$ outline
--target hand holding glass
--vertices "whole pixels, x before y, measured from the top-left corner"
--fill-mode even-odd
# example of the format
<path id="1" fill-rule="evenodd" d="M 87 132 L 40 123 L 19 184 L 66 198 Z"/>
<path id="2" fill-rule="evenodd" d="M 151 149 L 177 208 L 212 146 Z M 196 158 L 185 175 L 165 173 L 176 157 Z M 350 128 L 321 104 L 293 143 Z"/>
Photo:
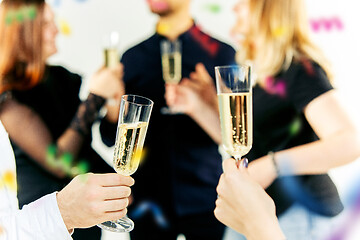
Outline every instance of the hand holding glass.
<path id="1" fill-rule="evenodd" d="M 124 95 L 121 100 L 115 146 L 113 161 L 114 167 L 117 173 L 128 176 L 134 173 L 138 168 L 141 158 L 145 137 L 152 109 L 153 103 L 151 100 L 140 96 L 132 95 Z M 126 217 L 115 221 L 108 221 L 98 225 L 100 227 L 107 230 L 115 232 L 129 232 L 134 228 L 134 224 L 132 220 Z"/>
<path id="2" fill-rule="evenodd" d="M 250 67 L 245 65 L 241 66 L 233 65 L 235 66 L 221 66 L 215 67 L 216 82 L 219 105 L 220 116 L 222 136 L 222 143 L 224 148 L 227 153 L 234 157 L 237 162 L 241 161 L 241 157 L 247 154 L 251 150 L 253 138 L 252 99 L 252 89 L 250 79 Z"/>

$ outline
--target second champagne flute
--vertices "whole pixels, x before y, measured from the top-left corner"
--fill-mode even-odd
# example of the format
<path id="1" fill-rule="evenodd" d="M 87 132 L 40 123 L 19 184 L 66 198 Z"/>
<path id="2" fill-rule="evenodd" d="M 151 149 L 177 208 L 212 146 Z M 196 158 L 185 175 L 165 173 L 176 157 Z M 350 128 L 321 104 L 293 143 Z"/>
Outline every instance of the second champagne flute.
<path id="1" fill-rule="evenodd" d="M 160 44 L 161 57 L 162 67 L 163 78 L 166 84 L 178 84 L 182 77 L 182 48 L 180 40 L 171 41 L 166 39 L 161 41 Z M 161 113 L 166 114 L 177 114 L 168 107 L 164 107 L 161 109 Z"/>
<path id="2" fill-rule="evenodd" d="M 104 65 L 107 67 L 112 67 L 118 64 L 120 60 L 119 53 L 119 48 L 120 36 L 119 32 L 115 31 L 110 32 L 110 33 L 103 36 L 104 59 Z"/>
<path id="3" fill-rule="evenodd" d="M 252 101 L 251 70 L 249 66 L 243 65 L 239 66 L 236 65 L 232 66 L 221 66 L 215 67 L 216 82 L 219 105 L 220 116 L 222 137 L 222 144 L 225 151 L 233 157 L 234 157 L 238 164 L 242 156 L 246 155 L 251 150 L 253 139 L 253 124 Z"/>
<path id="4" fill-rule="evenodd" d="M 120 109 L 113 160 L 114 168 L 118 174 L 128 176 L 134 173 L 138 168 L 141 158 L 145 137 L 153 105 L 153 101 L 144 97 L 133 95 L 124 95 L 121 100 Z M 114 221 L 108 221 L 98 225 L 101 228 L 115 232 L 130 232 L 134 227 L 133 221 L 127 217 L 122 217 L 124 218 Z"/>

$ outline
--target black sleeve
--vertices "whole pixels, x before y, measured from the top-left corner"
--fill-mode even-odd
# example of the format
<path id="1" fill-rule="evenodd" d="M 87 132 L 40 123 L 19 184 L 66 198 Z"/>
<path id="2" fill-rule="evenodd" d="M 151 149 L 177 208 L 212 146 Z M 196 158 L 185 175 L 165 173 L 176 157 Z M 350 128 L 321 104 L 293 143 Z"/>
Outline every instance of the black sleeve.
<path id="1" fill-rule="evenodd" d="M 230 45 L 222 43 L 222 45 L 220 49 L 220 54 L 218 55 L 217 64 L 224 66 L 229 65 L 235 65 L 236 63 L 235 57 L 236 55 L 236 51 Z"/>
<path id="2" fill-rule="evenodd" d="M 109 147 L 113 146 L 115 143 L 116 134 L 117 128 L 117 124 L 115 123 L 111 123 L 104 118 L 101 121 L 100 127 L 100 132 L 101 138 L 104 144 Z"/>
<path id="3" fill-rule="evenodd" d="M 301 113 L 307 105 L 314 99 L 333 88 L 326 74 L 322 68 L 318 65 L 313 63 L 305 64 L 297 64 L 289 69 L 290 74 L 287 78 L 287 95 L 295 107 Z"/>

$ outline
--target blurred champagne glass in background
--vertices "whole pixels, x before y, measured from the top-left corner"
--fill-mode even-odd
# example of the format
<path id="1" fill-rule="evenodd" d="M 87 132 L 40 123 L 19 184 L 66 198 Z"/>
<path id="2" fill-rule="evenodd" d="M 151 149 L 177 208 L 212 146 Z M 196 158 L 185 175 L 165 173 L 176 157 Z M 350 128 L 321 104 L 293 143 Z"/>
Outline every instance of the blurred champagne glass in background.
<path id="1" fill-rule="evenodd" d="M 163 78 L 166 84 L 178 84 L 182 77 L 182 46 L 180 40 L 171 41 L 166 39 L 160 42 L 161 57 L 162 67 Z M 163 107 L 160 111 L 164 114 L 174 114 L 175 112 L 171 110 L 171 109 L 167 107 Z"/>
<path id="2" fill-rule="evenodd" d="M 104 55 L 104 63 L 106 67 L 111 67 L 119 63 L 120 59 L 119 52 L 120 40 L 120 36 L 119 32 L 115 31 L 113 31 L 108 34 L 104 35 L 103 39 Z"/>

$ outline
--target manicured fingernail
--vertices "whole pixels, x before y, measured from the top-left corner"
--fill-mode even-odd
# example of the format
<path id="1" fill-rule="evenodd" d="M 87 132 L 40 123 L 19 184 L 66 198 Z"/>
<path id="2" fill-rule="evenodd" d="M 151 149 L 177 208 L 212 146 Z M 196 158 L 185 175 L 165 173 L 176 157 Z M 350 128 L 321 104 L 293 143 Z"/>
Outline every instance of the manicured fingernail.
<path id="1" fill-rule="evenodd" d="M 242 167 L 247 168 L 248 168 L 248 160 L 249 159 L 245 158 L 243 159 L 242 160 L 242 164 L 241 162 Z"/>

